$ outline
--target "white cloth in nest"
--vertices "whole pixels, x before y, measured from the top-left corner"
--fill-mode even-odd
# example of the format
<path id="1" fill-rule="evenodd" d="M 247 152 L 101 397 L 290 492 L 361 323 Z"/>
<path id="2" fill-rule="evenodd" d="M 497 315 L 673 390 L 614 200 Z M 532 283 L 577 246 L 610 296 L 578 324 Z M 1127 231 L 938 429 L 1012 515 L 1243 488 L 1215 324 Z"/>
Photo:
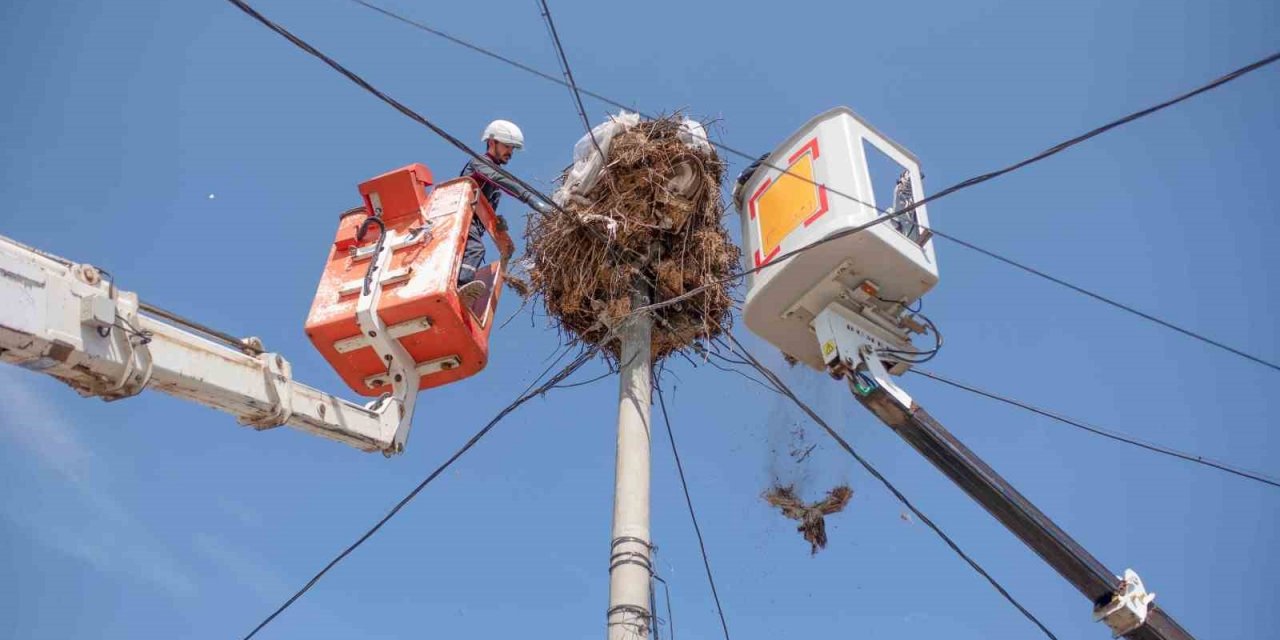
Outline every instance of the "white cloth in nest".
<path id="1" fill-rule="evenodd" d="M 564 206 L 574 194 L 586 194 L 594 187 L 603 171 L 605 158 L 600 153 L 607 155 L 612 141 L 614 137 L 640 122 L 640 115 L 623 111 L 592 129 L 592 133 L 579 139 L 574 148 L 574 163 L 566 175 L 564 182 L 552 197 L 558 205 Z M 596 143 L 601 148 L 597 152 Z"/>
<path id="2" fill-rule="evenodd" d="M 573 165 L 569 170 L 562 185 L 553 195 L 553 199 L 559 206 L 565 206 L 574 195 L 586 194 L 595 186 L 603 172 L 607 155 L 614 137 L 639 123 L 641 119 L 639 114 L 622 111 L 592 129 L 592 135 L 583 135 L 574 146 Z M 679 138 L 685 144 L 704 152 L 711 152 L 712 148 L 703 125 L 695 120 L 684 118 L 681 123 Z M 678 193 L 687 194 L 697 187 L 691 166 L 686 176 L 684 169 L 669 184 L 669 188 Z"/>

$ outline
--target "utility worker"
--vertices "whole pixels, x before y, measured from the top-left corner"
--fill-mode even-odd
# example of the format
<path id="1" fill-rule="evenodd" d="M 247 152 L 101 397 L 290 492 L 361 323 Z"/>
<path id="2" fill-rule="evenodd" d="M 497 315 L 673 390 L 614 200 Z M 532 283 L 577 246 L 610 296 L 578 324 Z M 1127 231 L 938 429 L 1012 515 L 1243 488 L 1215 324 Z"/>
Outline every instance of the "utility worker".
<path id="1" fill-rule="evenodd" d="M 502 193 L 506 192 L 540 213 L 550 212 L 550 206 L 528 190 L 495 171 L 486 164 L 470 160 L 464 167 L 460 175 L 470 177 L 476 181 L 482 193 L 496 213 Z M 475 279 L 477 269 L 484 263 L 486 250 L 483 241 L 485 230 L 479 217 L 475 216 L 472 220 L 459 270 L 458 285 L 462 301 L 467 305 L 488 294 L 488 285 L 483 281 Z M 486 146 L 486 157 L 495 165 L 505 165 L 511 158 L 514 151 L 522 148 L 524 140 L 521 130 L 512 122 L 505 120 L 494 120 L 483 130 L 482 141 Z M 501 216 L 497 216 L 498 224 L 505 229 L 506 222 Z"/>

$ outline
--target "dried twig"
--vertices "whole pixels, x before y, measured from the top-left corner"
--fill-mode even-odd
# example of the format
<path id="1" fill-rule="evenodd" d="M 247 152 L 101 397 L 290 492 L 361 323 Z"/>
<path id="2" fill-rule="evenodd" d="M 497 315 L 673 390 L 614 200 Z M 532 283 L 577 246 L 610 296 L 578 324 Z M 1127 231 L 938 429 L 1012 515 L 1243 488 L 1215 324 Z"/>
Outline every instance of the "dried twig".
<path id="1" fill-rule="evenodd" d="M 680 138 L 681 116 L 643 121 L 612 139 L 606 171 L 590 192 L 569 198 L 563 205 L 573 216 L 531 216 L 526 229 L 530 295 L 539 297 L 566 341 L 597 345 L 607 334 L 607 329 L 632 311 L 631 298 L 636 277 L 653 285 L 656 301 L 671 297 L 730 276 L 737 268 L 740 254 L 723 225 L 724 207 L 720 194 L 725 166 L 712 151 L 688 146 Z M 655 362 L 700 340 L 717 336 L 730 323 L 733 301 L 725 285 L 656 312 L 652 349 Z M 607 236 L 583 227 L 583 221 L 607 227 Z M 610 343 L 603 349 L 616 360 L 618 345 Z M 643 262 L 625 256 L 648 256 Z"/>

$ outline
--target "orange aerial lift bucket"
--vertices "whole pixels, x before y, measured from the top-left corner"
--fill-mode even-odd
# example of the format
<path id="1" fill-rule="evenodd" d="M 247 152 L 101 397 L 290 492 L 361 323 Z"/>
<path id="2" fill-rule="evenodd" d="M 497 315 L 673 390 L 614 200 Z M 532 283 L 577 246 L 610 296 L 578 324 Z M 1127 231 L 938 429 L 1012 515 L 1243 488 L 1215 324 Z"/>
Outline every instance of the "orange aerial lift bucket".
<path id="1" fill-rule="evenodd" d="M 420 376 L 419 390 L 459 381 L 481 371 L 488 362 L 488 338 L 503 282 L 504 260 L 488 264 L 477 271 L 476 278 L 487 283 L 490 294 L 465 307 L 456 286 L 460 261 L 473 216 L 477 216 L 505 254 L 513 247 L 505 230 L 499 230 L 494 212 L 472 179 L 465 177 L 450 180 L 432 189 L 432 173 L 422 164 L 413 164 L 366 181 L 358 187 L 365 204 L 343 214 L 304 329 L 311 341 L 351 389 L 364 396 L 378 396 L 392 391 L 388 364 L 372 346 L 376 336 L 364 335 L 357 321 L 357 304 L 369 287 L 381 286 L 375 309 L 390 338 L 397 340 L 414 362 Z M 381 250 L 392 252 L 381 270 L 369 268 Z"/>

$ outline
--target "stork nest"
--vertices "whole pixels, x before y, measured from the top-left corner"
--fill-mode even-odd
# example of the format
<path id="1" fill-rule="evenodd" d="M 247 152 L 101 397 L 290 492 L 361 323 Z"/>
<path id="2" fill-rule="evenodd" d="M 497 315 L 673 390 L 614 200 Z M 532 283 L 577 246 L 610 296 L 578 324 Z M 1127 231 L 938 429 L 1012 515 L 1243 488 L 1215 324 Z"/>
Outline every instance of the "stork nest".
<path id="1" fill-rule="evenodd" d="M 811 556 L 828 544 L 825 526 L 825 516 L 840 512 L 846 507 L 853 495 L 852 489 L 846 485 L 838 486 L 830 490 L 824 499 L 808 505 L 797 496 L 792 486 L 774 486 L 762 496 L 771 505 L 779 509 L 784 516 L 800 523 L 797 529 L 811 545 Z"/>
<path id="2" fill-rule="evenodd" d="M 692 147 L 680 140 L 680 116 L 643 121 L 612 138 L 603 175 L 588 192 L 571 196 L 562 205 L 571 215 L 556 212 L 532 216 L 526 228 L 528 283 L 532 294 L 542 298 L 546 310 L 568 341 L 600 346 L 616 361 L 619 355 L 618 341 L 611 339 L 610 332 L 633 311 L 633 295 L 638 286 L 650 289 L 653 302 L 669 299 L 705 285 L 714 285 L 686 300 L 653 311 L 652 352 L 653 362 L 717 335 L 730 325 L 733 301 L 727 284 L 714 284 L 736 272 L 740 253 L 724 228 L 720 187 L 726 167 L 712 150 Z"/>

